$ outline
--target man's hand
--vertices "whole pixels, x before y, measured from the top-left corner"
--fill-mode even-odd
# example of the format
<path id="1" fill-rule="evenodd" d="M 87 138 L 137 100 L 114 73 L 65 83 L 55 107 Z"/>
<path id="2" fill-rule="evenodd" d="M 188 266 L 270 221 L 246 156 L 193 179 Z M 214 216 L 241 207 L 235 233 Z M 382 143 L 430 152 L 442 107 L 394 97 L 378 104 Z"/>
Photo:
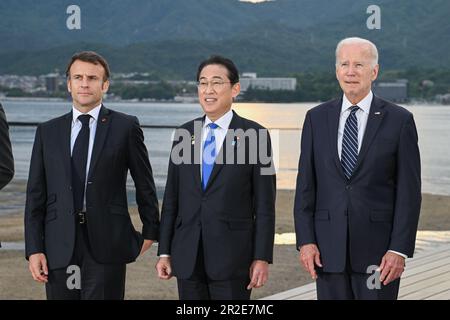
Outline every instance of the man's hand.
<path id="1" fill-rule="evenodd" d="M 150 248 L 154 241 L 152 240 L 145 240 L 147 239 L 144 240 L 141 250 L 140 255 L 141 257 L 144 253 L 146 251 Z"/>
<path id="2" fill-rule="evenodd" d="M 268 262 L 261 260 L 254 260 L 251 265 L 249 274 L 250 278 L 250 282 L 248 286 L 247 285 L 247 290 L 249 290 L 253 288 L 259 288 L 263 286 L 267 281 L 268 277 Z"/>
<path id="3" fill-rule="evenodd" d="M 171 266 L 170 257 L 160 257 L 155 267 L 157 271 L 159 279 L 168 280 L 172 277 L 172 270 Z"/>
<path id="4" fill-rule="evenodd" d="M 404 257 L 392 252 L 388 251 L 383 257 L 380 265 L 379 270 L 381 272 L 380 276 L 380 280 L 385 286 L 398 278 L 400 278 L 404 270 L 405 265 L 405 261 Z"/>
<path id="5" fill-rule="evenodd" d="M 47 283 L 48 281 L 48 270 L 46 256 L 42 253 L 37 253 L 30 256 L 29 257 L 29 269 L 31 273 L 34 280 L 41 283 Z"/>
<path id="6" fill-rule="evenodd" d="M 307 272 L 309 272 L 313 280 L 317 280 L 317 274 L 315 269 L 315 265 L 322 267 L 322 265 L 320 259 L 320 253 L 318 247 L 314 244 L 307 244 L 300 247 L 299 260 L 301 264 Z"/>

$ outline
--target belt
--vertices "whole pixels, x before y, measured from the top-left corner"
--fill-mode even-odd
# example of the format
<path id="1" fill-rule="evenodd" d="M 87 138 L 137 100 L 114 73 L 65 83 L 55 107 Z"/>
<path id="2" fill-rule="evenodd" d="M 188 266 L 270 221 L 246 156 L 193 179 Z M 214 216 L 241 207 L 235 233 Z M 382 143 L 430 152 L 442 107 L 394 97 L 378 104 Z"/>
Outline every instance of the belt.
<path id="1" fill-rule="evenodd" d="M 78 220 L 79 224 L 85 224 L 86 222 L 86 212 L 78 212 L 77 215 Z"/>

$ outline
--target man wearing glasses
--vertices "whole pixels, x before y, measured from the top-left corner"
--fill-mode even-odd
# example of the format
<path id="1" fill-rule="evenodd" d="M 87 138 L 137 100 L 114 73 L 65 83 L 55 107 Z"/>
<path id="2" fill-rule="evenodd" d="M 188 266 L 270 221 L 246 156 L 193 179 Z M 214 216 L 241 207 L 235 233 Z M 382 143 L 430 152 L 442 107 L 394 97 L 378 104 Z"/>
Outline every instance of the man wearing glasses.
<path id="1" fill-rule="evenodd" d="M 254 122 L 241 117 L 231 110 L 233 100 L 240 92 L 238 70 L 231 60 L 218 56 L 214 56 L 200 63 L 197 75 L 199 100 L 205 115 L 189 122 L 177 129 L 169 163 L 168 175 L 162 210 L 160 231 L 159 258 L 156 268 L 160 279 L 169 279 L 173 276 L 177 276 L 179 299 L 223 300 L 236 299 L 249 300 L 251 289 L 263 286 L 268 279 L 268 264 L 272 262 L 274 236 L 276 183 L 272 162 L 270 139 L 266 129 Z M 178 161 L 179 156 L 183 157 L 184 161 Z M 177 135 L 185 138 L 177 140 Z"/>

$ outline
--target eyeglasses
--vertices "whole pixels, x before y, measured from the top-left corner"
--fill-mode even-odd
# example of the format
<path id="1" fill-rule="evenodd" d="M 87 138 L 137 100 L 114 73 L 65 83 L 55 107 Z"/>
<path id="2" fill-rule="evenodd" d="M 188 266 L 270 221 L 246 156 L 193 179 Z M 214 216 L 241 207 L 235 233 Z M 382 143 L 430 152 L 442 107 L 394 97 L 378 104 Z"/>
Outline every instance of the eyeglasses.
<path id="1" fill-rule="evenodd" d="M 205 91 L 208 87 L 210 83 L 211 85 L 211 86 L 214 91 L 218 91 L 224 87 L 222 86 L 226 83 L 232 83 L 228 81 L 228 82 L 218 80 L 214 80 L 210 82 L 206 81 L 199 81 L 197 84 L 198 89 L 202 91 Z"/>

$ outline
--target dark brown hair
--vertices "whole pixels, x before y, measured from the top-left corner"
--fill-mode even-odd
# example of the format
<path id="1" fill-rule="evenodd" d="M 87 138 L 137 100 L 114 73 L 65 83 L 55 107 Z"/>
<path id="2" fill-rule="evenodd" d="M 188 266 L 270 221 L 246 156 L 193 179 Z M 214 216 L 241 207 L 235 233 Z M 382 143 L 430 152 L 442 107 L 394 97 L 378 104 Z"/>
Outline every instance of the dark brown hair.
<path id="1" fill-rule="evenodd" d="M 67 66 L 66 71 L 66 77 L 68 78 L 70 74 L 70 69 L 73 63 L 77 60 L 90 63 L 97 65 L 100 64 L 104 69 L 104 76 L 103 80 L 105 81 L 109 79 L 110 75 L 110 72 L 109 67 L 107 62 L 102 56 L 95 52 L 91 51 L 84 51 L 76 53 L 75 53 L 71 58 Z"/>

